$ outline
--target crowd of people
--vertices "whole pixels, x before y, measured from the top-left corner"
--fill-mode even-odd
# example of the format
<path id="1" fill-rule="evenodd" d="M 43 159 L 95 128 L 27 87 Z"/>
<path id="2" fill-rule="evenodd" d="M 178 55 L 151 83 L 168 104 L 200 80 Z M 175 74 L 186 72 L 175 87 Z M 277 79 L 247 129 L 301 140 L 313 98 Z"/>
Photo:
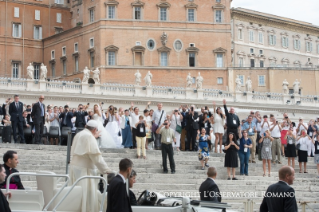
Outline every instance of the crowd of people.
<path id="1" fill-rule="evenodd" d="M 209 106 L 202 107 L 199 112 L 195 106 L 182 105 L 174 110 L 165 110 L 162 103 L 157 103 L 157 108 L 150 109 L 151 102 L 148 102 L 142 113 L 133 103 L 127 108 L 110 105 L 105 108 L 103 102 L 96 104 L 91 108 L 89 104 L 79 104 L 77 108 L 70 108 L 68 104 L 64 106 L 51 105 L 45 106 L 43 94 L 39 97 L 39 101 L 31 105 L 26 105 L 19 101 L 19 96 L 15 95 L 13 100 L 9 97 L 0 109 L 0 113 L 4 116 L 2 123 L 3 127 L 2 136 L 3 142 L 12 142 L 7 138 L 11 133 L 12 127 L 13 141 L 23 143 L 45 144 L 57 145 L 60 139 L 52 138 L 48 141 L 43 140 L 43 132 L 50 134 L 50 129 L 57 128 L 60 134 L 64 127 L 71 129 L 73 136 L 84 128 L 90 120 L 95 120 L 98 125 L 99 137 L 97 138 L 99 148 L 129 148 L 136 149 L 137 158 L 146 158 L 147 150 L 154 146 L 154 150 L 161 150 L 163 158 L 163 172 L 167 174 L 167 155 L 170 163 L 171 172 L 175 173 L 174 151 L 196 151 L 203 171 L 208 165 L 210 153 L 225 153 L 225 167 L 227 167 L 228 179 L 236 180 L 235 169 L 240 163 L 240 175 L 248 175 L 248 163 L 256 163 L 259 159 L 263 164 L 263 176 L 266 176 L 266 166 L 268 166 L 268 176 L 270 176 L 271 164 L 282 164 L 282 157 L 287 157 L 289 166 L 295 167 L 295 159 L 298 155 L 300 173 L 307 173 L 307 167 L 308 157 L 313 157 L 319 173 L 319 145 L 318 141 L 319 117 L 306 123 L 301 116 L 298 123 L 292 122 L 287 113 L 284 113 L 282 118 L 278 119 L 272 114 L 262 114 L 258 111 L 251 111 L 249 115 L 241 121 L 232 107 L 228 109 L 224 99 L 222 107 L 217 107 L 214 101 L 212 105 L 213 110 L 209 110 Z M 24 128 L 32 128 L 32 136 L 24 136 Z M 67 143 L 63 139 L 62 144 Z"/>

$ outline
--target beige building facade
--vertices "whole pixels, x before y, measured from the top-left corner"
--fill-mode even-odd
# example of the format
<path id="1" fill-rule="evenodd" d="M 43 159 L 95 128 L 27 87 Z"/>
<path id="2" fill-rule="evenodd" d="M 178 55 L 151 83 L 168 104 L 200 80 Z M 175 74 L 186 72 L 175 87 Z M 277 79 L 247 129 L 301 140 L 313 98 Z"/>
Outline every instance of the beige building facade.
<path id="1" fill-rule="evenodd" d="M 309 68 L 314 68 L 319 66 L 319 27 L 306 22 L 299 21 L 264 13 L 242 8 L 232 8 L 231 12 L 232 20 L 232 51 L 233 56 L 232 65 L 234 67 L 286 67 Z"/>

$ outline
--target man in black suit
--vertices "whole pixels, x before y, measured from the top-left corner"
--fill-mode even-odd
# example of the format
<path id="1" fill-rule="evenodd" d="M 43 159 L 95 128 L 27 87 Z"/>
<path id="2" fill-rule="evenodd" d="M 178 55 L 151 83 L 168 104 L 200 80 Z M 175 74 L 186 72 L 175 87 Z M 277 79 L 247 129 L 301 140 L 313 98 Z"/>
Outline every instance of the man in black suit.
<path id="1" fill-rule="evenodd" d="M 279 182 L 276 183 L 269 186 L 264 196 L 264 198 L 260 207 L 260 212 L 296 212 L 299 210 L 298 209 L 295 197 L 295 193 L 294 189 L 289 186 L 293 184 L 295 172 L 293 168 L 289 166 L 284 166 L 279 169 Z"/>
<path id="2" fill-rule="evenodd" d="M 32 119 L 34 124 L 35 130 L 35 144 L 40 144 L 43 133 L 44 124 L 45 120 L 45 105 L 43 104 L 44 98 L 44 97 L 42 94 L 39 98 L 39 102 L 35 103 L 33 106 L 31 114 Z"/>
<path id="3" fill-rule="evenodd" d="M 81 104 L 79 104 L 78 109 L 78 111 L 73 114 L 76 118 L 75 125 L 76 128 L 84 128 L 86 124 L 86 122 L 85 117 L 89 115 L 88 114 L 86 110 L 85 112 L 83 109 L 83 105 Z"/>
<path id="4" fill-rule="evenodd" d="M 19 101 L 19 95 L 15 95 L 14 98 L 14 102 L 11 103 L 9 107 L 9 113 L 11 117 L 12 126 L 14 139 L 15 143 L 17 143 L 17 127 L 19 132 L 20 138 L 21 138 L 20 143 L 25 143 L 23 128 L 23 115 L 22 117 L 23 111 L 23 103 Z"/>
<path id="5" fill-rule="evenodd" d="M 106 212 L 132 212 L 131 204 L 129 198 L 126 188 L 126 180 L 130 177 L 132 169 L 133 164 L 131 160 L 126 158 L 120 161 L 119 165 L 120 171 L 118 175 L 112 179 L 112 180 L 110 184 L 107 189 L 108 189 L 107 202 L 107 208 Z"/>
<path id="6" fill-rule="evenodd" d="M 195 111 L 195 107 L 196 106 L 192 105 L 190 110 L 186 115 L 187 124 L 186 129 L 189 133 L 187 133 L 187 137 L 186 150 L 190 150 L 190 143 L 192 143 L 192 151 L 197 151 L 197 149 L 195 147 L 196 138 L 197 134 L 197 130 L 199 130 L 199 123 L 198 125 L 199 119 L 198 112 Z"/>
<path id="7" fill-rule="evenodd" d="M 223 101 L 224 107 L 226 118 L 227 133 L 232 132 L 235 134 L 236 138 L 240 137 L 239 136 L 238 133 L 238 129 L 240 125 L 240 121 L 238 117 L 235 113 L 235 109 L 232 107 L 231 106 L 229 113 L 226 104 L 226 100 L 224 99 Z"/>
<path id="8" fill-rule="evenodd" d="M 217 171 L 215 167 L 209 167 L 207 171 L 207 175 L 208 177 L 201 185 L 199 189 L 200 195 L 200 200 L 204 201 L 208 201 L 221 202 L 221 197 L 219 189 L 216 183 L 215 184 L 215 180 L 217 176 Z"/>
<path id="9" fill-rule="evenodd" d="M 60 118 L 62 119 L 61 123 L 61 127 L 71 127 L 71 128 L 73 127 L 71 119 L 72 119 L 73 115 L 73 113 L 69 111 L 69 107 L 70 106 L 66 105 L 64 107 L 64 112 L 59 115 L 59 119 Z"/>

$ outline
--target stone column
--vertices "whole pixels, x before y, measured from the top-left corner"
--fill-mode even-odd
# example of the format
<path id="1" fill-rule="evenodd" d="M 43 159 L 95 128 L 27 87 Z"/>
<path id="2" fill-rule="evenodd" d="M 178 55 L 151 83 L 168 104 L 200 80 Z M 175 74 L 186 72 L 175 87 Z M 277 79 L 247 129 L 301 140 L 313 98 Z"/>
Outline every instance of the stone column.
<path id="1" fill-rule="evenodd" d="M 200 99 L 204 99 L 203 95 L 203 91 L 205 90 L 202 89 L 198 89 L 197 92 L 197 98 Z"/>
<path id="2" fill-rule="evenodd" d="M 146 87 L 146 95 L 147 97 L 151 97 L 153 93 L 152 90 L 153 90 L 152 87 L 148 87 L 150 86 Z"/>
<path id="3" fill-rule="evenodd" d="M 87 84 L 82 83 L 82 93 L 84 94 L 88 93 L 89 87 L 89 85 Z"/>
<path id="4" fill-rule="evenodd" d="M 47 82 L 45 81 L 38 81 L 40 91 L 45 91 L 46 90 L 46 86 Z"/>
<path id="5" fill-rule="evenodd" d="M 30 79 L 27 79 L 27 91 L 31 91 L 35 89 L 33 89 L 34 85 L 34 81 Z M 11 83 L 10 84 L 11 86 Z"/>
<path id="6" fill-rule="evenodd" d="M 233 69 L 228 69 L 228 86 L 229 92 L 233 92 L 235 91 L 234 78 L 234 73 Z"/>
<path id="7" fill-rule="evenodd" d="M 143 86 L 135 85 L 134 84 L 135 91 L 134 95 L 137 96 L 143 96 L 142 87 Z"/>
<path id="8" fill-rule="evenodd" d="M 193 93 L 193 89 L 191 88 L 186 88 L 186 99 L 191 99 Z"/>

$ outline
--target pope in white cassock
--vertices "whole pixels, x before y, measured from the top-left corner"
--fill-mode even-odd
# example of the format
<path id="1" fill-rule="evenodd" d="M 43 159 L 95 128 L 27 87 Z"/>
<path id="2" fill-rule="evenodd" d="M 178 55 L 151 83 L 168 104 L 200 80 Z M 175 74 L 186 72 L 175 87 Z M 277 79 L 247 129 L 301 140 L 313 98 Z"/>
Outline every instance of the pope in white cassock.
<path id="1" fill-rule="evenodd" d="M 104 160 L 100 151 L 96 140 L 99 136 L 98 127 L 98 123 L 94 120 L 90 120 L 87 124 L 85 129 L 80 132 L 74 137 L 73 144 L 71 148 L 71 152 L 70 173 L 69 172 L 71 186 L 78 178 L 85 176 L 99 176 L 100 172 L 101 174 L 116 173 L 109 168 Z M 99 211 L 99 204 L 101 196 L 98 186 L 99 180 L 93 179 L 85 179 L 80 181 L 78 185 L 82 186 L 83 191 L 82 200 L 82 212 L 95 212 Z"/>

